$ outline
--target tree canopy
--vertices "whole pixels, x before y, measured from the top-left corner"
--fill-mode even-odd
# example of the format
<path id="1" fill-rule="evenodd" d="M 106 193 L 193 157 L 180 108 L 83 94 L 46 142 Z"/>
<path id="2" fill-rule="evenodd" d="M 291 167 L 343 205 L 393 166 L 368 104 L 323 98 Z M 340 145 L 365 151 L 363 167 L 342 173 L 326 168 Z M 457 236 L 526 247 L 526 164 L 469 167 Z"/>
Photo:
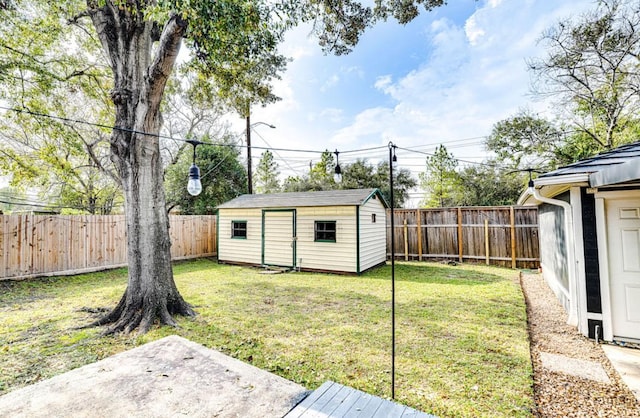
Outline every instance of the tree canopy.
<path id="1" fill-rule="evenodd" d="M 255 179 L 257 193 L 274 193 L 280 191 L 280 185 L 278 177 L 279 173 L 277 163 L 274 159 L 272 151 L 267 150 L 263 152 L 257 167 Z"/>
<path id="2" fill-rule="evenodd" d="M 594 155 L 605 150 L 638 140 L 640 132 L 640 61 L 640 6 L 636 0 L 598 0 L 594 9 L 584 14 L 565 18 L 542 33 L 540 41 L 546 48 L 545 56 L 529 60 L 528 65 L 532 78 L 532 92 L 537 98 L 551 99 L 555 105 L 550 118 L 540 117 L 527 109 L 494 124 L 486 143 L 487 149 L 495 153 L 497 162 L 509 165 L 514 169 L 534 168 L 545 172 Z"/>
<path id="3" fill-rule="evenodd" d="M 420 185 L 425 192 L 425 196 L 423 200 L 422 205 L 426 207 L 438 207 L 453 206 L 456 200 L 455 195 L 459 188 L 459 177 L 457 173 L 457 168 L 458 162 L 453 155 L 448 151 L 444 145 L 438 145 L 433 155 L 426 158 L 426 168 L 424 172 L 420 173 Z"/>
<path id="4" fill-rule="evenodd" d="M 515 205 L 526 184 L 527 176 L 523 173 L 506 170 L 495 163 L 494 161 L 489 160 L 480 165 L 469 165 L 458 171 L 460 188 L 456 196 L 455 206 L 490 206 Z"/>
<path id="5" fill-rule="evenodd" d="M 528 65 L 534 78 L 533 93 L 543 97 L 553 97 L 557 102 L 561 118 L 570 129 L 574 149 L 577 141 L 587 144 L 581 148 L 598 151 L 612 148 L 629 141 L 628 129 L 636 130 L 639 122 L 638 113 L 640 109 L 640 61 L 640 8 L 636 0 L 599 0 L 595 9 L 580 16 L 569 18 L 561 21 L 543 33 L 541 41 L 546 47 L 546 57 L 531 60 Z"/>
<path id="6" fill-rule="evenodd" d="M 308 175 L 289 177 L 285 180 L 282 189 L 286 192 L 294 192 L 349 189 L 378 188 L 390 204 L 389 173 L 389 164 L 385 161 L 373 165 L 364 159 L 358 159 L 352 163 L 340 163 L 342 174 L 342 179 L 339 183 L 335 181 L 334 176 L 335 165 L 333 153 L 326 151 L 322 154 L 320 161 L 312 166 Z M 409 191 L 418 184 L 407 168 L 395 168 L 393 176 L 394 186 L 394 207 L 398 208 L 403 207 L 409 198 Z"/>

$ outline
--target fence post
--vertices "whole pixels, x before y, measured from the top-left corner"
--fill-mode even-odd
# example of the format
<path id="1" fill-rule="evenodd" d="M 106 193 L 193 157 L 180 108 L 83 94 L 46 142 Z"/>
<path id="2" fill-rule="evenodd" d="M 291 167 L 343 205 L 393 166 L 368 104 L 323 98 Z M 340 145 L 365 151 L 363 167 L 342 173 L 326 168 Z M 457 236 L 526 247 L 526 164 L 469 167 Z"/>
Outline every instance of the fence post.
<path id="1" fill-rule="evenodd" d="M 409 256 L 408 245 L 408 223 L 406 217 L 403 222 L 404 228 L 403 227 L 404 243 L 405 261 L 408 261 Z"/>
<path id="2" fill-rule="evenodd" d="M 511 245 L 511 251 L 512 265 L 512 269 L 515 269 L 517 265 L 516 262 L 517 261 L 516 254 L 516 242 L 515 219 L 515 211 L 513 205 L 510 208 L 510 223 Z"/>
<path id="3" fill-rule="evenodd" d="M 462 218 L 462 208 L 458 206 L 457 210 L 458 226 L 458 244 L 459 258 L 459 262 L 462 263 L 463 261 L 463 239 Z"/>
<path id="4" fill-rule="evenodd" d="M 418 250 L 418 257 L 419 261 L 422 261 L 422 234 L 421 217 L 421 213 L 420 209 L 416 209 L 416 220 L 417 228 Z"/>
<path id="5" fill-rule="evenodd" d="M 484 222 L 485 243 L 485 247 L 486 265 L 490 264 L 489 243 L 489 232 L 488 223 L 489 223 L 488 219 L 485 219 Z"/>

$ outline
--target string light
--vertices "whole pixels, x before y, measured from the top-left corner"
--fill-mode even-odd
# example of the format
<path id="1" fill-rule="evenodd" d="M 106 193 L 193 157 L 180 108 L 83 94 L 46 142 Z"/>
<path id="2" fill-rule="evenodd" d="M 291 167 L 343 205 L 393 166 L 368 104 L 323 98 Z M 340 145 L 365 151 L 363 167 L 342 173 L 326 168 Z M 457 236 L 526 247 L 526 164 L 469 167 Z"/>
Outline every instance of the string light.
<path id="1" fill-rule="evenodd" d="M 339 164 L 339 152 L 337 149 L 333 152 L 336 156 L 336 163 L 334 173 L 334 181 L 339 184 L 342 180 L 342 172 L 341 168 Z"/>
<path id="2" fill-rule="evenodd" d="M 202 191 L 202 186 L 200 178 L 200 170 L 196 163 L 196 149 L 198 145 L 202 144 L 202 142 L 194 140 L 185 141 L 189 143 L 193 146 L 193 157 L 192 164 L 189 170 L 189 178 L 187 188 L 188 193 L 193 196 L 198 196 Z"/>

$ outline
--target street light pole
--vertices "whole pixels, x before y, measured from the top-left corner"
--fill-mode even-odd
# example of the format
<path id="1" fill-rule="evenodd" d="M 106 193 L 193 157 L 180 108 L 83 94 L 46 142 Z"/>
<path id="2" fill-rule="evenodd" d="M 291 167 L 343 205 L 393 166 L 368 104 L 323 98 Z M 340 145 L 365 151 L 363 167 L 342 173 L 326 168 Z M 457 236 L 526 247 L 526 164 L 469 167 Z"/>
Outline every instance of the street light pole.
<path id="1" fill-rule="evenodd" d="M 251 144 L 251 129 L 250 116 L 251 115 L 247 114 L 246 121 L 246 131 L 247 153 L 247 172 L 248 190 L 248 194 L 253 194 L 252 173 L 252 167 Z"/>
<path id="2" fill-rule="evenodd" d="M 274 125 L 264 122 L 258 121 L 260 122 L 251 123 L 250 119 L 250 115 L 247 115 L 246 120 L 246 131 L 247 153 L 247 170 L 248 190 L 248 194 L 253 194 L 252 168 L 251 143 L 251 132 L 252 128 L 258 125 L 264 125 L 270 128 L 274 129 L 276 127 Z"/>

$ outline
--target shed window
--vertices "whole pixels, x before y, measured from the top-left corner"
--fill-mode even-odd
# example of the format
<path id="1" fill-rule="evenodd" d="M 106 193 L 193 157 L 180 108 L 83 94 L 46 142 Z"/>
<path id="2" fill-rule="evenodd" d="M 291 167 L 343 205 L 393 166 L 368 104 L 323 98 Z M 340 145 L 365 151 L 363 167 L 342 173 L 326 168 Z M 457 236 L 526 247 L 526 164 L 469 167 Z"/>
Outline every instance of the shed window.
<path id="1" fill-rule="evenodd" d="M 336 221 L 315 221 L 315 241 L 328 242 L 336 242 Z"/>
<path id="2" fill-rule="evenodd" d="M 376 223 L 376 215 L 377 214 L 373 213 L 371 215 L 371 223 Z"/>
<path id="3" fill-rule="evenodd" d="M 247 222 L 245 221 L 232 221 L 232 233 L 231 237 L 233 238 L 242 239 L 246 239 L 247 237 Z"/>

